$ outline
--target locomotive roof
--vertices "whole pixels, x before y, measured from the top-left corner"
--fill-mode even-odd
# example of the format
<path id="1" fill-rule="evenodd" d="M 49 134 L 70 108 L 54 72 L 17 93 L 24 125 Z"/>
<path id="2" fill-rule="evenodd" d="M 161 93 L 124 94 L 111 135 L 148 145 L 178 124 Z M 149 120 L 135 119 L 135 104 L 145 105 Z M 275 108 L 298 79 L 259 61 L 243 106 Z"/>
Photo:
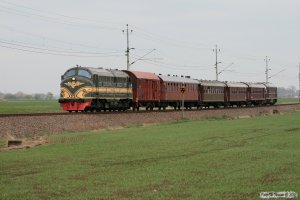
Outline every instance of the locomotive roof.
<path id="1" fill-rule="evenodd" d="M 96 68 L 85 68 L 88 69 L 92 74 L 96 74 L 100 76 L 115 77 L 123 77 L 125 78 L 129 76 L 124 72 L 120 70 L 112 69 Z"/>
<path id="2" fill-rule="evenodd" d="M 132 71 L 123 70 L 126 72 L 131 73 L 138 79 L 146 79 L 155 80 L 159 80 L 159 79 L 155 74 L 148 72 Z"/>
<path id="3" fill-rule="evenodd" d="M 205 81 L 201 80 L 199 81 L 202 86 L 213 86 L 222 87 L 226 87 L 226 84 L 224 82 L 216 81 Z"/>
<path id="4" fill-rule="evenodd" d="M 260 83 L 244 83 L 247 84 L 249 87 L 254 88 L 266 88 L 266 86 L 264 84 Z"/>
<path id="5" fill-rule="evenodd" d="M 238 82 L 225 82 L 225 84 L 229 87 L 237 87 L 244 88 L 248 88 L 248 85 L 244 83 Z"/>
<path id="6" fill-rule="evenodd" d="M 200 81 L 189 78 L 182 77 L 170 76 L 158 75 L 158 76 L 162 81 L 167 82 L 171 82 L 186 83 L 190 83 L 199 84 L 199 82 Z"/>

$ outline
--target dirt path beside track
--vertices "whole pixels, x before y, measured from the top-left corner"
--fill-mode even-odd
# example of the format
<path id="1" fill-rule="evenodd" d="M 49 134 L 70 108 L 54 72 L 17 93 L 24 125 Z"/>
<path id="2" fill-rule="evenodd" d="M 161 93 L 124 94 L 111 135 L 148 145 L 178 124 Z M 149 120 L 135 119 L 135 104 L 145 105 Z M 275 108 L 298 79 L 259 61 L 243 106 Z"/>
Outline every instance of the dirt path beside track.
<path id="1" fill-rule="evenodd" d="M 81 114 L 83 115 L 69 115 L 47 116 L 35 116 L 13 117 L 6 117 L 0 118 L 0 138 L 16 138 L 33 137 L 51 134 L 56 134 L 69 131 L 82 131 L 99 130 L 111 128 L 139 125 L 164 122 L 178 120 L 182 119 L 182 114 L 181 110 L 176 112 L 158 112 L 136 113 L 121 113 L 89 115 Z M 191 119 L 226 116 L 231 117 L 248 117 L 260 115 L 275 114 L 282 112 L 293 110 L 300 110 L 300 104 L 288 105 L 282 105 L 262 107 L 258 107 L 238 109 L 217 109 L 184 111 L 184 118 Z"/>

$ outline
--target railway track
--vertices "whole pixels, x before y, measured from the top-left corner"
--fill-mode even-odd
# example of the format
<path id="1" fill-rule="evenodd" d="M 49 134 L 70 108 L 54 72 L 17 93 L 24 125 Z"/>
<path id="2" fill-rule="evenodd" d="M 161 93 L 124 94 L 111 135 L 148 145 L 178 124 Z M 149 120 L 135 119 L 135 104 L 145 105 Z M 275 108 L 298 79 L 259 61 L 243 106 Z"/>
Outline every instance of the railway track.
<path id="1" fill-rule="evenodd" d="M 94 115 L 113 114 L 119 114 L 124 113 L 122 114 L 135 113 L 141 113 L 160 112 L 180 112 L 183 110 L 166 109 L 168 110 L 151 110 L 153 111 L 146 110 L 134 111 L 130 110 L 124 111 L 118 112 L 120 111 L 104 112 L 70 112 L 64 112 L 44 113 L 24 113 L 4 114 L 0 114 L 0 118 L 11 117 L 23 117 L 42 116 L 52 116 L 71 115 Z M 198 109 L 199 112 L 204 112 L 207 110 L 217 110 L 236 109 L 256 108 L 260 108 L 258 107 L 228 107 L 226 108 L 208 108 Z M 262 107 L 272 107 L 277 108 L 275 107 L 290 106 L 295 106 L 300 104 L 298 103 L 293 103 L 289 104 L 280 104 L 265 106 L 259 106 Z M 197 111 L 197 109 L 185 109 L 184 112 L 195 111 Z"/>

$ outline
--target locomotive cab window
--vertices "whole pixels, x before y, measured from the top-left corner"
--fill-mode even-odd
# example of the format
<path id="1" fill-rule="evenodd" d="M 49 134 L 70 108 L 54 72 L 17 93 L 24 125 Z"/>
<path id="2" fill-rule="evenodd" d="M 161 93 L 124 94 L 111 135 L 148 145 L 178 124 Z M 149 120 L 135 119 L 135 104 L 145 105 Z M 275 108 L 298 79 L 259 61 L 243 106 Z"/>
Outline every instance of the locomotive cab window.
<path id="1" fill-rule="evenodd" d="M 68 71 L 65 73 L 65 78 L 73 76 L 75 76 L 76 72 L 76 71 L 77 70 L 73 69 Z"/>
<path id="2" fill-rule="evenodd" d="M 91 78 L 91 74 L 86 70 L 79 69 L 81 70 L 78 71 L 78 75 L 81 76 L 88 78 Z"/>

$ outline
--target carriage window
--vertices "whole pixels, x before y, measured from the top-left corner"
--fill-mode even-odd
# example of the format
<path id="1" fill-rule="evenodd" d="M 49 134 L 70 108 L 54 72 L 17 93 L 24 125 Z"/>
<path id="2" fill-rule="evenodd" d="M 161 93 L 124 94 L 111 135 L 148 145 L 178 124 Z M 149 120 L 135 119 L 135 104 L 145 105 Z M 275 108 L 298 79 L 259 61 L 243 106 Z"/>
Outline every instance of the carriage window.
<path id="1" fill-rule="evenodd" d="M 91 78 L 91 74 L 86 70 L 79 69 L 81 70 L 78 71 L 78 75 L 81 76 L 89 78 Z"/>
<path id="2" fill-rule="evenodd" d="M 76 73 L 75 69 L 74 69 L 67 71 L 65 75 L 65 77 L 67 77 L 74 76 Z"/>

